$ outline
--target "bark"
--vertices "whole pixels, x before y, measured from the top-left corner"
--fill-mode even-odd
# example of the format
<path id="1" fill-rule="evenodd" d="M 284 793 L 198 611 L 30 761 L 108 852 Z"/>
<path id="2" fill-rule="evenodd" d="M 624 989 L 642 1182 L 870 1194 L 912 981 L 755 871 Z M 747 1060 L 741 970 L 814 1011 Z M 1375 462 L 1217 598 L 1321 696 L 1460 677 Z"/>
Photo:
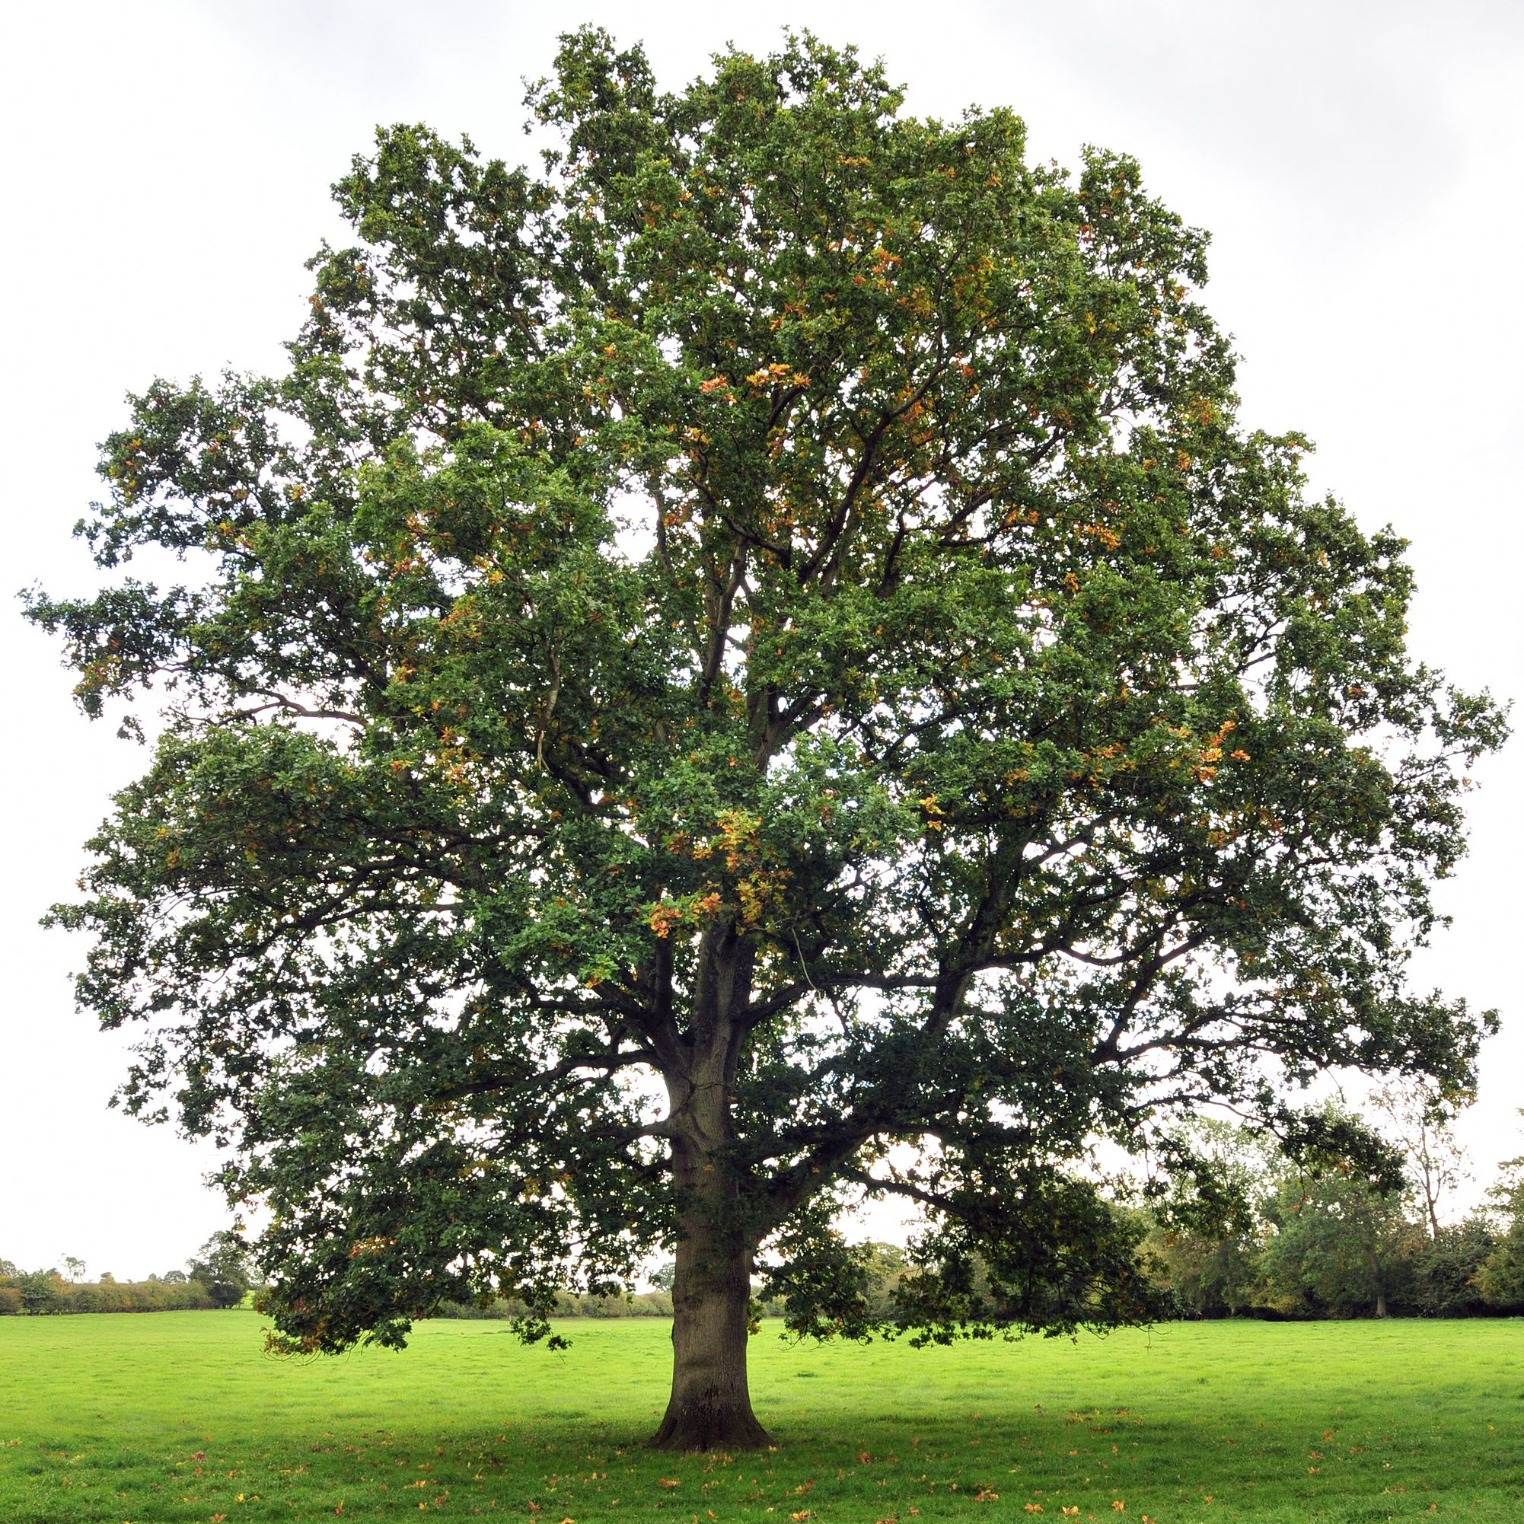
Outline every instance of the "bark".
<path id="1" fill-rule="evenodd" d="M 673 1052 L 677 1061 L 666 1071 L 673 1175 L 680 1202 L 673 1299 L 673 1381 L 667 1413 L 650 1444 L 667 1450 L 755 1449 L 772 1443 L 751 1409 L 746 1365 L 755 1226 L 745 1221 L 740 1184 L 734 1173 L 729 1147 L 734 1140 L 731 1095 L 750 975 L 751 953 L 728 925 L 706 933 L 700 952 L 692 1036 Z"/>
<path id="2" fill-rule="evenodd" d="M 747 1379 L 747 1352 L 752 1251 L 743 1236 L 733 1230 L 690 1220 L 677 1246 L 672 1339 L 674 1358 L 671 1395 L 664 1419 L 650 1442 L 654 1448 L 683 1451 L 757 1449 L 772 1442 L 752 1411 Z"/>

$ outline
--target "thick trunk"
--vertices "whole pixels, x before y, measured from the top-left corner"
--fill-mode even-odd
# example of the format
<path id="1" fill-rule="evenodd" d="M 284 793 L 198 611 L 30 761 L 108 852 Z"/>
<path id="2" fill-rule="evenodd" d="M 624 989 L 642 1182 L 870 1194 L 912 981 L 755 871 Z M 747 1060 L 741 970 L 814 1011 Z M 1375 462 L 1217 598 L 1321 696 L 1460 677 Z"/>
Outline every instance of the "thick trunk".
<path id="1" fill-rule="evenodd" d="M 684 1451 L 756 1449 L 772 1443 L 753 1413 L 749 1396 L 746 1364 L 749 1316 L 751 1252 L 741 1236 L 690 1220 L 677 1246 L 672 1340 L 674 1357 L 671 1397 L 662 1424 L 650 1442 L 656 1448 Z"/>
<path id="2" fill-rule="evenodd" d="M 666 1416 L 651 1442 L 657 1448 L 682 1451 L 763 1448 L 771 1442 L 751 1410 L 746 1369 L 752 1259 L 756 1241 L 743 1217 L 740 1182 L 733 1172 L 731 1094 L 749 987 L 752 954 L 728 924 L 711 927 L 703 938 L 696 977 L 692 1037 L 685 1043 L 671 1041 L 665 1077 L 669 1092 L 673 1179 L 680 1200 L 673 1299 L 673 1384 Z"/>

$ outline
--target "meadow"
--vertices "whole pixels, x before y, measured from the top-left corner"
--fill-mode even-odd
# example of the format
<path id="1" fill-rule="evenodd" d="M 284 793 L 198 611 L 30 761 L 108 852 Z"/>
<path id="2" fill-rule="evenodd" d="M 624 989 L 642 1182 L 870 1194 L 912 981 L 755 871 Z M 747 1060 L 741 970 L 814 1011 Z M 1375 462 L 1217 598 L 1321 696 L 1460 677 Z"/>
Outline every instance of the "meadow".
<path id="1" fill-rule="evenodd" d="M 1524 1518 L 1524 1320 L 1175 1324 L 1099 1337 L 932 1348 L 789 1344 L 767 1323 L 752 1345 L 753 1401 L 780 1444 L 767 1453 L 673 1457 L 640 1448 L 665 1402 L 669 1326 L 659 1319 L 573 1321 L 568 1353 L 523 1347 L 497 1322 L 434 1322 L 419 1326 L 407 1352 L 366 1351 L 299 1364 L 263 1354 L 258 1316 L 236 1311 L 0 1319 L 0 1520 L 140 1523 L 494 1516 L 552 1524 L 648 1519 L 876 1524 L 1041 1517 L 1149 1521 L 1356 1521 L 1445 1517 L 1516 1522 Z"/>

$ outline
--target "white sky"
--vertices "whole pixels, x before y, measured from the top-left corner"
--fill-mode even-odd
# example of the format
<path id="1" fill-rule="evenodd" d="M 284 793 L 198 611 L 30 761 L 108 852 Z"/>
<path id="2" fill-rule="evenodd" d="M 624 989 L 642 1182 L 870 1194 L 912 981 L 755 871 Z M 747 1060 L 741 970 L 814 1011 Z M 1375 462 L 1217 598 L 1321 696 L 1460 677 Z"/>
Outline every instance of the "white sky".
<path id="1" fill-rule="evenodd" d="M 522 153 L 520 79 L 549 69 L 557 33 L 588 19 L 646 45 L 665 83 L 682 83 L 725 41 L 767 50 L 787 23 L 883 56 L 917 112 L 951 115 L 969 102 L 1012 105 L 1027 118 L 1034 157 L 1072 162 L 1084 141 L 1136 153 L 1152 190 L 1214 238 L 1209 306 L 1238 342 L 1247 423 L 1307 431 L 1319 444 L 1315 484 L 1336 490 L 1369 529 L 1389 521 L 1410 539 L 1420 582 L 1412 645 L 1464 684 L 1521 695 L 1519 467 L 1524 396 L 1524 303 L 1519 293 L 1524 145 L 1524 7 L 1515 3 L 1330 0 L 942 0 L 935 5 L 778 2 L 746 9 L 637 0 L 575 6 L 468 0 L 227 0 L 66 3 L 9 7 L 0 40 L 6 234 L 0 245 L 6 362 L 0 372 L 0 467 L 9 521 L 3 593 L 40 581 L 54 591 L 84 590 L 89 566 L 67 531 L 96 493 L 94 444 L 124 418 L 123 394 L 154 377 L 276 367 L 306 302 L 304 259 L 336 227 L 326 189 L 381 122 L 418 119 L 505 157 Z M 202 1182 L 210 1153 L 106 1110 L 123 1047 L 73 1011 L 66 975 L 80 949 L 35 925 L 45 906 L 70 894 L 86 837 L 145 756 L 74 712 L 53 645 L 0 604 L 0 656 L 11 690 L 3 797 L 12 801 L 0 887 L 0 1255 L 34 1267 L 71 1253 L 122 1278 L 175 1267 L 228 1217 Z M 1471 811 L 1472 854 L 1442 896 L 1456 924 L 1425 962 L 1424 979 L 1504 1013 L 1505 1031 L 1486 1050 L 1480 1101 L 1464 1126 L 1480 1172 L 1523 1148 L 1524 1011 L 1515 998 L 1519 863 L 1524 860 L 1524 741 L 1487 765 Z"/>

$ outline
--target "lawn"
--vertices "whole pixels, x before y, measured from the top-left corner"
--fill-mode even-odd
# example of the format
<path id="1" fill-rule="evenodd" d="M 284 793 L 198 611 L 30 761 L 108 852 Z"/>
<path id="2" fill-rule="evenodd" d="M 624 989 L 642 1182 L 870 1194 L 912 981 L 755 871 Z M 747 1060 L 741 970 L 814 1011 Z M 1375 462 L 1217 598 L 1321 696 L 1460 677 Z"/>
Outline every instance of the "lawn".
<path id="1" fill-rule="evenodd" d="M 668 1325 L 654 1320 L 577 1321 L 569 1353 L 522 1348 L 499 1323 L 423 1324 L 405 1354 L 371 1350 L 303 1364 L 263 1355 L 259 1319 L 250 1313 L 190 1313 L 0 1319 L 0 1520 L 217 1521 L 384 1519 L 491 1514 L 546 1524 L 642 1519 L 875 1524 L 1037 1517 L 1187 1521 L 1524 1520 L 1524 1321 L 1170 1325 L 1112 1335 L 915 1351 L 901 1345 L 800 1347 L 766 1324 L 752 1346 L 753 1399 L 781 1447 L 764 1455 L 656 1456 L 639 1447 L 665 1400 Z"/>

